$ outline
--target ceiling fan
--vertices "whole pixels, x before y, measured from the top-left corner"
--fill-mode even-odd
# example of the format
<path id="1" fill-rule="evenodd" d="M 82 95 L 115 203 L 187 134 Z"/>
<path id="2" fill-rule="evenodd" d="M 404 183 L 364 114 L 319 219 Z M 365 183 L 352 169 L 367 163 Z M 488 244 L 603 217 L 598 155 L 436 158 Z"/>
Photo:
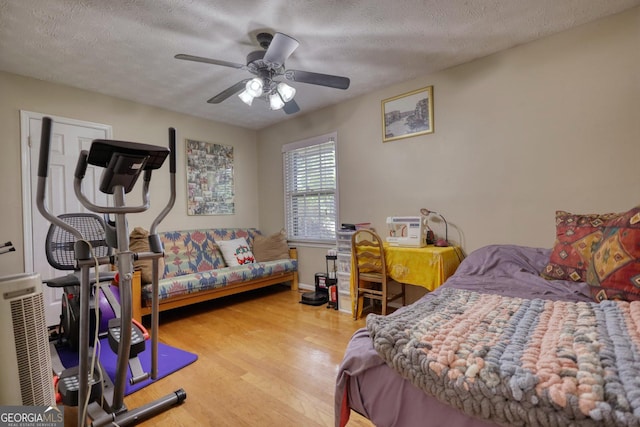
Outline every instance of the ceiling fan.
<path id="1" fill-rule="evenodd" d="M 186 60 L 224 66 L 248 71 L 257 77 L 242 80 L 209 99 L 207 103 L 219 104 L 236 93 L 246 104 L 251 105 L 253 100 L 257 98 L 266 100 L 272 110 L 283 109 L 286 114 L 292 114 L 301 110 L 294 99 L 296 89 L 278 79 L 283 78 L 290 81 L 317 85 L 345 90 L 349 87 L 350 79 L 345 77 L 298 70 L 289 70 L 285 68 L 285 62 L 298 46 L 299 42 L 290 36 L 277 32 L 273 35 L 265 32 L 257 34 L 257 41 L 263 49 L 254 51 L 248 54 L 246 60 L 247 65 L 185 54 L 174 55 L 176 59 Z"/>

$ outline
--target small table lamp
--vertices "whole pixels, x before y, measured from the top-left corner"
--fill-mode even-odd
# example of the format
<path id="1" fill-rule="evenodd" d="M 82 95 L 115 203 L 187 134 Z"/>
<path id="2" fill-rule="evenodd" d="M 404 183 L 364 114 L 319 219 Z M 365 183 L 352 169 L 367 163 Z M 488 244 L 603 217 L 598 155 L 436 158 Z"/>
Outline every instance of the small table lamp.
<path id="1" fill-rule="evenodd" d="M 433 214 L 439 216 L 443 221 L 445 225 L 445 239 L 437 239 L 435 243 L 435 246 L 441 247 L 445 247 L 449 246 L 448 237 L 448 225 L 446 220 L 442 215 L 437 212 L 424 208 L 422 208 L 421 210 L 420 208 L 420 213 L 424 216 L 429 216 L 427 215 Z"/>

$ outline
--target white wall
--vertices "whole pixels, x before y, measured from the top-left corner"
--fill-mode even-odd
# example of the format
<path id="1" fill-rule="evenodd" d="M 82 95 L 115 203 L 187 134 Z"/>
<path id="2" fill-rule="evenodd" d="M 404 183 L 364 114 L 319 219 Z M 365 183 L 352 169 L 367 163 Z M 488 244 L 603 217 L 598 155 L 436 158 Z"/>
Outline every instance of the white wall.
<path id="1" fill-rule="evenodd" d="M 21 198 L 20 110 L 23 110 L 112 125 L 114 139 L 118 139 L 167 146 L 168 142 L 168 127 L 175 127 L 177 134 L 177 196 L 175 207 L 159 227 L 160 230 L 182 229 L 204 227 L 259 226 L 259 210 L 257 192 L 257 165 L 256 132 L 245 129 L 176 113 L 90 92 L 0 72 L 0 128 L 2 132 L 0 139 L 0 193 L 4 206 L 0 215 L 0 242 L 11 240 L 16 248 L 16 252 L 0 255 L 0 275 L 18 273 L 24 271 Z M 188 216 L 186 212 L 185 147 L 184 142 L 185 138 L 234 146 L 236 214 L 224 216 Z M 154 219 L 165 206 L 169 197 L 169 161 L 161 169 L 153 173 L 151 184 L 151 209 L 145 213 L 128 216 L 129 227 L 142 226 L 148 229 Z M 131 205 L 140 205 L 140 183 L 128 196 Z"/>
<path id="2" fill-rule="evenodd" d="M 450 223 L 449 237 L 468 252 L 491 243 L 510 243 L 551 248 L 555 235 L 554 212 L 559 209 L 582 213 L 626 210 L 640 203 L 639 168 L 640 142 L 640 7 L 630 11 L 453 68 L 390 87 L 379 89 L 351 101 L 272 126 L 258 133 L 261 226 L 266 230 L 282 227 L 283 203 L 281 181 L 280 145 L 336 130 L 338 134 L 340 222 L 370 222 L 383 233 L 387 215 L 415 215 L 422 206 L 442 213 Z M 434 88 L 435 133 L 383 144 L 381 134 L 381 100 L 433 84 Z M 300 281 L 312 284 L 314 272 L 324 271 L 324 249 L 300 248 L 301 264 Z M 444 232 L 438 223 L 433 225 L 436 234 Z"/>

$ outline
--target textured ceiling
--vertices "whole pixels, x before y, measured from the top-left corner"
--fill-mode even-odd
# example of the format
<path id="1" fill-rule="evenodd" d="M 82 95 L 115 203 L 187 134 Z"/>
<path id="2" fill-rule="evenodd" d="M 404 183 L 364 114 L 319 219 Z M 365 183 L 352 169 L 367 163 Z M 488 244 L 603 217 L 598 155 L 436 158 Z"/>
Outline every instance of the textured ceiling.
<path id="1" fill-rule="evenodd" d="M 0 70 L 106 94 L 191 115 L 253 129 L 258 129 L 392 84 L 421 76 L 475 59 L 640 5 L 640 0 L 278 0 L 0 0 Z M 286 62 L 287 68 L 346 76 L 351 79 L 351 87 L 346 91 L 300 83 L 290 83 L 299 90 L 295 98 L 302 111 L 289 117 L 282 111 L 270 111 L 265 103 L 256 101 L 251 108 L 234 96 L 217 105 L 208 104 L 205 100 L 252 74 L 246 71 L 214 65 L 176 60 L 173 55 L 184 53 L 244 64 L 247 53 L 258 48 L 254 35 L 260 30 L 278 31 L 296 38 L 301 44 Z"/>

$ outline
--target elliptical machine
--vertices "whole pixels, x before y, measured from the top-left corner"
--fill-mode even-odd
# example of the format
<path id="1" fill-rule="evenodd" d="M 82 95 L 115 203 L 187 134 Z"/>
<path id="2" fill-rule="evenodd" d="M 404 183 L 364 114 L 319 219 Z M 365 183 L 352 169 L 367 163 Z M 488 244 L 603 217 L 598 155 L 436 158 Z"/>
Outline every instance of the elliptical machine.
<path id="1" fill-rule="evenodd" d="M 52 121 L 49 117 L 43 117 L 38 169 L 37 202 L 38 211 L 48 220 L 78 238 L 74 246 L 76 262 L 80 270 L 79 353 L 79 366 L 65 376 L 66 392 L 73 393 L 78 405 L 78 426 L 84 426 L 88 416 L 96 427 L 112 424 L 120 426 L 132 425 L 152 417 L 186 400 L 186 392 L 182 389 L 135 409 L 129 410 L 124 403 L 125 384 L 130 356 L 134 347 L 139 349 L 137 339 L 132 340 L 132 294 L 131 287 L 134 260 L 151 259 L 153 264 L 152 283 L 153 291 L 151 321 L 151 373 L 131 378 L 132 384 L 147 378 L 157 379 L 159 309 L 158 300 L 158 259 L 164 255 L 164 249 L 157 232 L 157 227 L 170 211 L 175 203 L 176 193 L 175 175 L 176 171 L 175 129 L 169 128 L 169 149 L 153 145 L 113 140 L 94 140 L 89 151 L 83 150 L 80 154 L 74 174 L 74 187 L 75 195 L 83 206 L 92 212 L 115 216 L 115 220 L 106 228 L 112 232 L 107 234 L 109 245 L 118 249 L 114 255 L 99 257 L 94 256 L 91 246 L 80 231 L 48 212 L 45 203 L 46 185 L 48 176 Z M 95 344 L 90 341 L 90 269 L 105 264 L 116 265 L 119 277 L 120 315 L 108 323 L 109 345 L 117 352 L 116 378 L 112 385 L 96 359 L 90 360 L 90 348 Z M 151 251 L 142 253 L 130 252 L 126 214 L 145 212 L 150 207 L 149 188 L 152 170 L 159 169 L 170 154 L 170 200 L 151 225 L 149 239 Z M 92 165 L 104 168 L 99 188 L 103 193 L 113 195 L 114 206 L 99 206 L 92 203 L 82 192 L 82 184 L 88 165 Z M 125 195 L 131 191 L 144 170 L 142 204 L 138 206 L 126 206 Z"/>

